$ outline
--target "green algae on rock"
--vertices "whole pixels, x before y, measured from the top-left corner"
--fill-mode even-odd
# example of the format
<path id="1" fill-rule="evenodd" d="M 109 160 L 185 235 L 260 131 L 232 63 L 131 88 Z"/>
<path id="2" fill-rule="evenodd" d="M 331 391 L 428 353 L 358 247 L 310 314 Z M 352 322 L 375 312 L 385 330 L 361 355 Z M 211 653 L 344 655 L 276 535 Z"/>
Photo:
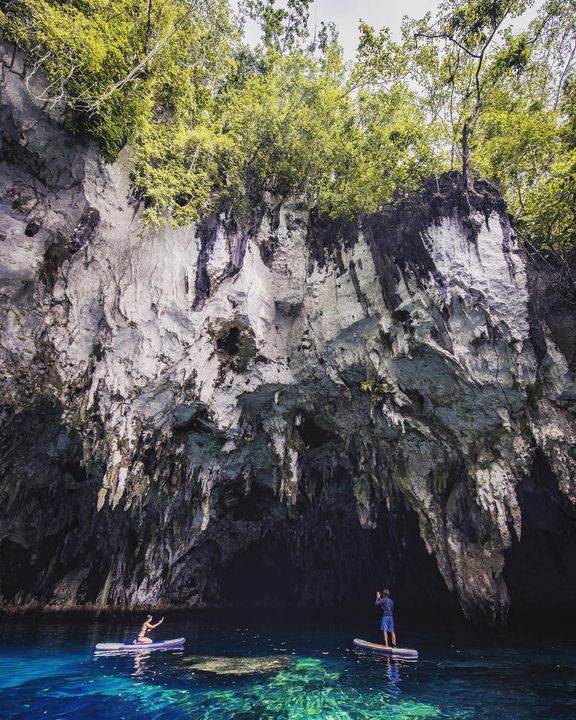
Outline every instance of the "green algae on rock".
<path id="1" fill-rule="evenodd" d="M 197 672 L 220 675 L 238 676 L 268 674 L 290 669 L 293 665 L 293 661 L 288 657 L 281 655 L 270 655 L 272 656 L 246 657 L 204 656 L 197 656 L 187 657 L 182 660 L 182 664 L 188 669 Z"/>

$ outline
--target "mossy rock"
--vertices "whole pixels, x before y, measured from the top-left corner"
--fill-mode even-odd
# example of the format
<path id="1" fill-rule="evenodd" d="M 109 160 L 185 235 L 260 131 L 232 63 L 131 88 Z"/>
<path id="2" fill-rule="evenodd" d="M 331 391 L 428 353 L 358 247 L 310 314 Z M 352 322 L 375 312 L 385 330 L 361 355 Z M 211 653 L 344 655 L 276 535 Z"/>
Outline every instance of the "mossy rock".
<path id="1" fill-rule="evenodd" d="M 220 675 L 239 676 L 261 674 L 268 674 L 291 669 L 294 664 L 290 658 L 279 655 L 271 655 L 273 656 L 253 657 L 198 656 L 184 658 L 182 662 L 188 670 L 196 672 Z"/>

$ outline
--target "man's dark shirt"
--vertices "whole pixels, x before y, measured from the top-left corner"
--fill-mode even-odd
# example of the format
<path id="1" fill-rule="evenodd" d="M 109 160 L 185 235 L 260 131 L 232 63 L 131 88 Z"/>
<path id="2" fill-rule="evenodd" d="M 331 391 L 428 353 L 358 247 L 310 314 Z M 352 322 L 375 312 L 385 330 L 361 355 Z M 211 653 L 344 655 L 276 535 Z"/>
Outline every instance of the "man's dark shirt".
<path id="1" fill-rule="evenodd" d="M 394 608 L 394 603 L 391 598 L 377 598 L 375 602 L 375 606 L 382 606 L 383 614 L 385 616 L 393 616 Z"/>

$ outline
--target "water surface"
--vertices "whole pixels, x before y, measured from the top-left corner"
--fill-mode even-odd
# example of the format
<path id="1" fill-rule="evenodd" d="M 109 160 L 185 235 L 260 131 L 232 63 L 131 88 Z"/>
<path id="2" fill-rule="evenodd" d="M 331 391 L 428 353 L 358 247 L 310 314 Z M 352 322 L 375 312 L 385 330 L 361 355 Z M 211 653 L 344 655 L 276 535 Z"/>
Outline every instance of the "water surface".
<path id="1" fill-rule="evenodd" d="M 120 720 L 176 720 L 193 718 L 199 720 L 363 720 L 464 719 L 515 720 L 536 719 L 573 720 L 576 716 L 576 643 L 555 638 L 544 644 L 527 637 L 432 631 L 402 632 L 401 645 L 418 649 L 422 658 L 417 662 L 381 659 L 355 654 L 350 641 L 355 636 L 378 641 L 377 619 L 369 615 L 367 619 L 356 623 L 286 618 L 281 611 L 276 618 L 244 619 L 232 612 L 224 615 L 200 617 L 174 616 L 154 632 L 157 639 L 186 635 L 188 641 L 184 651 L 143 651 L 136 654 L 94 655 L 94 643 L 130 639 L 138 628 L 142 616 L 100 620 L 47 617 L 43 621 L 0 618 L 0 716 L 7 720 L 57 719 Z M 267 674 L 221 675 L 195 671 L 188 666 L 198 656 L 224 656 L 237 658 L 284 657 L 280 669 Z"/>

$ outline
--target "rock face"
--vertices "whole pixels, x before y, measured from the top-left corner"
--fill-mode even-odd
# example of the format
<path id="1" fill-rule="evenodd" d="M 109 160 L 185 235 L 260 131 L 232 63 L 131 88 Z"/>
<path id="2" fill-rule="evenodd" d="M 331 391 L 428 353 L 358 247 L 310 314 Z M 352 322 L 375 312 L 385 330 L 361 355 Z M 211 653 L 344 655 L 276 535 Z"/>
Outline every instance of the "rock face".
<path id="1" fill-rule="evenodd" d="M 375 585 L 390 584 L 399 597 L 448 607 L 454 597 L 468 617 L 489 623 L 504 621 L 510 603 L 522 607 L 576 601 L 575 363 L 576 341 L 574 304 L 558 289 L 554 273 L 529 263 L 513 235 L 501 198 L 490 186 L 480 183 L 474 196 L 463 197 L 452 175 L 431 183 L 418 198 L 376 215 L 338 224 L 314 216 L 297 199 L 265 200 L 248 219 L 238 220 L 231 209 L 207 217 L 197 226 L 156 232 L 141 225 L 139 201 L 131 193 L 127 160 L 104 166 L 95 147 L 66 133 L 57 108 L 42 105 L 40 81 L 26 84 L 23 58 L 4 48 L 0 102 L 0 362 L 2 393 L 0 440 L 0 593 L 5 607 L 116 606 L 250 604 L 329 604 L 371 598 Z"/>

